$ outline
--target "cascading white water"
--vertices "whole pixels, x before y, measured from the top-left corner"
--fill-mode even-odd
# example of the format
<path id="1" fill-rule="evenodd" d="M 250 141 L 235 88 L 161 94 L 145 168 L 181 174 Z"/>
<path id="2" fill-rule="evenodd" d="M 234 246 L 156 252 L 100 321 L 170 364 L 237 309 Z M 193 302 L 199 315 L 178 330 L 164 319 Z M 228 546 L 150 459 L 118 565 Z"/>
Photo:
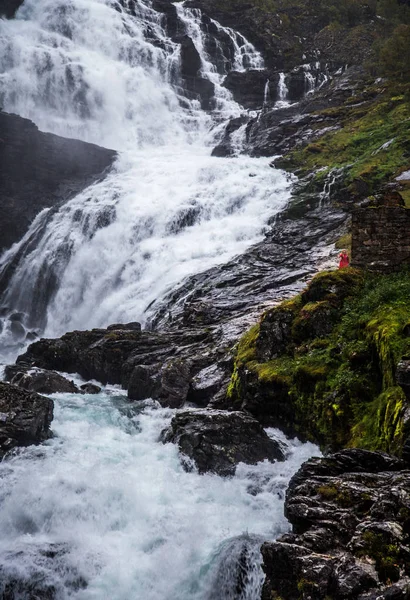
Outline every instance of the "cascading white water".
<path id="1" fill-rule="evenodd" d="M 175 445 L 157 443 L 160 432 L 169 422 L 174 411 L 147 407 L 138 409 L 118 392 L 113 391 L 93 396 L 57 395 L 53 428 L 56 436 L 40 448 L 27 448 L 0 465 L 1 490 L 0 495 L 0 595 L 9 580 L 27 581 L 43 590 L 52 585 L 56 590 L 58 600 L 164 600 L 259 600 L 262 578 L 259 549 L 262 540 L 272 539 L 289 528 L 283 513 L 284 493 L 290 477 L 304 460 L 317 451 L 311 444 L 291 443 L 289 457 L 285 463 L 260 463 L 255 466 L 239 465 L 235 477 L 226 479 L 210 474 L 200 475 L 183 471 Z M 245 553 L 250 567 L 242 590 L 238 593 L 238 561 Z"/>
<path id="2" fill-rule="evenodd" d="M 48 300 L 47 335 L 58 335 L 69 329 L 106 325 L 114 321 L 145 319 L 144 309 L 184 277 L 229 259 L 260 239 L 266 221 L 286 203 L 289 195 L 288 182 L 281 172 L 270 167 L 268 159 L 210 157 L 213 142 L 229 117 L 240 115 L 240 108 L 221 84 L 223 76 L 214 69 L 206 52 L 199 11 L 177 5 L 178 16 L 196 45 L 201 58 L 202 75 L 215 85 L 215 112 L 206 114 L 195 99 L 180 103 L 180 45 L 167 37 L 161 16 L 147 3 L 135 2 L 136 17 L 113 0 L 26 0 L 15 21 L 0 21 L 0 100 L 5 110 L 33 119 L 42 129 L 111 147 L 121 152 L 109 177 L 94 185 L 56 211 L 46 212 L 37 244 L 22 252 L 22 243 L 0 259 L 0 272 L 20 252 L 20 259 L 1 303 L 30 315 L 30 327 L 44 326 Z M 232 43 L 233 60 L 231 68 L 262 67 L 262 58 L 244 38 L 218 25 Z M 42 290 L 50 291 L 52 280 L 58 291 L 43 298 Z"/>
<path id="3" fill-rule="evenodd" d="M 286 76 L 284 72 L 279 73 L 279 78 L 277 91 L 277 95 L 278 99 L 275 104 L 275 108 L 283 108 L 289 106 L 288 97 L 289 90 L 286 84 Z"/>
<path id="4" fill-rule="evenodd" d="M 0 104 L 8 111 L 33 119 L 41 129 L 115 148 L 120 155 L 111 173 L 57 210 L 42 211 L 23 240 L 0 258 L 0 270 L 15 260 L 15 271 L 1 304 L 30 314 L 32 327 L 41 326 L 49 302 L 47 333 L 56 335 L 74 327 L 83 328 L 144 318 L 146 307 L 184 277 L 229 259 L 260 238 L 265 224 L 287 201 L 289 194 L 287 178 L 269 166 L 270 159 L 241 156 L 231 159 L 211 158 L 211 147 L 227 119 L 242 112 L 221 84 L 225 68 L 213 69 L 199 21 L 201 14 L 178 4 L 179 17 L 194 41 L 201 58 L 202 75 L 215 85 L 215 111 L 205 114 L 198 99 L 181 99 L 181 46 L 167 37 L 162 16 L 147 2 L 120 2 L 116 0 L 26 0 L 15 21 L 0 21 Z M 229 479 L 183 471 L 174 445 L 158 443 L 159 432 L 169 423 L 173 411 L 130 404 L 120 391 L 108 390 L 97 396 L 56 396 L 54 437 L 41 447 L 23 449 L 0 464 L 0 596 L 8 582 L 22 582 L 21 598 L 28 597 L 27 586 L 41 598 L 52 592 L 58 600 L 258 600 L 262 581 L 259 548 L 262 539 L 272 539 L 288 527 L 283 515 L 284 491 L 291 475 L 316 449 L 294 442 L 286 463 L 239 466 L 235 477 Z M 213 23 L 232 43 L 232 60 L 220 63 L 237 70 L 262 67 L 262 59 L 241 35 Z M 238 562 L 247 561 L 247 577 L 238 593 Z M 238 154 L 244 130 L 240 127 L 237 134 Z M 6 328 L 0 341 L 8 342 Z M 135 15 L 123 7 L 132 4 Z"/>

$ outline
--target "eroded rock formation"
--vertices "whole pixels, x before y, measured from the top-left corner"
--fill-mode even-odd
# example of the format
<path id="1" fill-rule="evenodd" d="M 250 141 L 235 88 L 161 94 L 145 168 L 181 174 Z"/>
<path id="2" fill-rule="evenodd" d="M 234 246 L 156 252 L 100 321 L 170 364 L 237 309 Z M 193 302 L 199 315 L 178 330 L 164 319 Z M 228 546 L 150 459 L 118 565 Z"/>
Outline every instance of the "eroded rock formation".
<path id="1" fill-rule="evenodd" d="M 409 464 L 384 454 L 351 449 L 323 459 L 313 459 L 304 464 L 291 481 L 287 492 L 285 512 L 293 528 L 292 533 L 283 536 L 273 543 L 265 543 L 262 548 L 266 578 L 261 599 L 280 598 L 290 600 L 331 598 L 335 600 L 356 599 L 365 600 L 408 599 L 410 591 L 409 566 L 410 496 L 409 491 L 410 477 Z"/>

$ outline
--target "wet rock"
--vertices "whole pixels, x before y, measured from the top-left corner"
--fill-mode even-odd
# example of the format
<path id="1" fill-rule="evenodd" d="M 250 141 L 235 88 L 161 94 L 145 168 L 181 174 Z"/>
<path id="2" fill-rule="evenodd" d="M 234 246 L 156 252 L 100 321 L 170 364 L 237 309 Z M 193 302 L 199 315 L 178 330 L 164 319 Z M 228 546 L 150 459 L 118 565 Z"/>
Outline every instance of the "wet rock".
<path id="1" fill-rule="evenodd" d="M 24 0 L 1 0 L 0 5 L 0 16 L 5 16 L 6 18 L 10 18 L 14 17 L 16 12 L 21 5 L 23 4 Z"/>
<path id="2" fill-rule="evenodd" d="M 26 331 L 23 325 L 18 321 L 11 321 L 9 325 L 9 329 L 15 339 L 18 340 L 23 339 L 26 335 Z"/>
<path id="3" fill-rule="evenodd" d="M 44 208 L 54 206 L 78 193 L 88 185 L 113 162 L 117 152 L 76 140 L 63 138 L 52 134 L 40 132 L 33 122 L 18 116 L 0 112 L 0 162 L 2 170 L 0 189 L 2 200 L 0 208 L 0 252 L 20 240 L 37 214 Z M 4 291 L 13 268 L 11 263 L 0 278 L 0 289 Z M 1 7 L 7 12 L 7 6 L 19 3 L 11 1 Z M 25 246 L 20 251 L 24 252 Z"/>
<path id="4" fill-rule="evenodd" d="M 207 406 L 209 402 L 217 391 L 221 388 L 226 378 L 226 372 L 216 364 L 214 364 L 202 370 L 194 377 L 192 379 L 187 400 L 199 406 L 203 407 Z"/>
<path id="5" fill-rule="evenodd" d="M 153 0 L 152 6 L 155 11 L 160 12 L 164 14 L 166 19 L 165 26 L 167 33 L 169 37 L 173 38 L 177 35 L 178 31 L 180 25 L 175 5 L 171 3 L 166 0 Z"/>
<path id="6" fill-rule="evenodd" d="M 212 152 L 212 156 L 222 157 L 231 156 L 235 155 L 236 149 L 232 139 L 232 135 L 242 126 L 249 122 L 249 118 L 242 116 L 230 120 L 228 124 L 225 129 L 223 137 L 219 144 L 214 148 Z"/>
<path id="7" fill-rule="evenodd" d="M 37 332 L 33 331 L 29 331 L 31 332 L 27 332 L 25 339 L 27 342 L 31 342 L 37 339 L 38 339 L 39 336 Z"/>
<path id="8" fill-rule="evenodd" d="M 121 324 L 113 324 L 108 326 L 107 329 L 109 331 L 134 331 L 141 332 L 141 324 L 137 322 L 129 322 L 131 323 Z"/>
<path id="9" fill-rule="evenodd" d="M 51 371 L 39 369 L 29 369 L 31 370 L 17 372 L 11 380 L 12 384 L 28 391 L 32 391 L 42 394 L 65 393 L 78 393 L 80 391 L 76 385 L 55 371 Z"/>
<path id="10" fill-rule="evenodd" d="M 18 313 L 13 313 L 9 318 L 10 321 L 16 321 L 21 322 L 23 321 L 25 316 L 24 313 L 20 312 L 16 312 Z"/>
<path id="11" fill-rule="evenodd" d="M 53 401 L 36 393 L 26 391 L 7 383 L 0 382 L 0 458 L 2 458 L 7 451 L 19 446 L 26 446 L 39 443 L 49 438 L 51 434 L 50 429 L 50 425 L 53 418 Z"/>
<path id="12" fill-rule="evenodd" d="M 269 84 L 269 95 L 270 101 L 274 102 L 277 98 L 277 82 L 279 78 L 277 74 L 273 75 L 263 70 L 249 70 L 244 72 L 230 71 L 224 80 L 223 84 L 232 94 L 235 100 L 246 109 L 255 110 L 261 109 L 264 103 L 265 91 L 265 87 L 269 79 L 273 79 Z"/>
<path id="13" fill-rule="evenodd" d="M 192 97 L 198 99 L 201 104 L 201 108 L 206 111 L 212 109 L 213 105 L 213 101 L 215 90 L 214 84 L 207 79 L 203 78 L 199 76 L 191 77 L 186 76 L 184 79 L 184 87 L 190 92 Z"/>
<path id="14" fill-rule="evenodd" d="M 193 41 L 187 34 L 181 38 L 180 42 L 181 46 L 181 73 L 182 77 L 187 78 L 192 78 L 196 77 L 199 73 L 201 68 L 201 59 L 198 50 L 197 50 Z"/>
<path id="15" fill-rule="evenodd" d="M 98 394 L 100 393 L 102 388 L 100 386 L 88 382 L 88 383 L 81 385 L 80 388 L 81 392 L 85 393 L 86 394 Z"/>
<path id="16" fill-rule="evenodd" d="M 190 364 L 180 359 L 174 359 L 167 362 L 161 369 L 160 376 L 161 387 L 159 392 L 158 399 L 162 406 L 166 406 L 172 408 L 179 408 L 185 403 L 188 393 L 190 381 Z"/>
<path id="17" fill-rule="evenodd" d="M 137 365 L 132 372 L 129 383 L 128 390 L 128 397 L 132 400 L 143 400 L 148 398 L 157 399 L 163 407 L 179 408 L 184 404 L 187 398 L 190 382 L 190 364 L 180 359 L 171 359 L 159 368 L 157 366 Z"/>
<path id="18" fill-rule="evenodd" d="M 321 599 L 329 597 L 335 600 L 360 598 L 364 599 L 396 597 L 400 598 L 409 574 L 408 558 L 410 550 L 407 534 L 409 523 L 410 496 L 409 492 L 410 474 L 404 461 L 384 454 L 352 449 L 321 459 L 312 459 L 306 462 L 291 480 L 286 496 L 285 513 L 293 528 L 293 533 L 283 536 L 273 543 L 265 543 L 262 548 L 266 577 L 262 596 L 263 600 L 278 596 L 286 600 L 298 600 L 300 596 Z"/>
<path id="19" fill-rule="evenodd" d="M 161 439 L 164 443 L 172 442 L 178 444 L 180 452 L 185 456 L 194 461 L 200 473 L 212 472 L 225 476 L 234 474 L 237 464 L 241 462 L 248 464 L 255 464 L 260 461 L 267 459 L 271 461 L 284 460 L 284 451 L 282 445 L 268 436 L 258 422 L 248 415 L 238 412 L 208 411 L 189 411 L 179 413 L 172 419 L 170 427 L 162 432 Z"/>
<path id="20" fill-rule="evenodd" d="M 150 398 L 156 398 L 159 393 L 160 385 L 157 371 L 154 367 L 146 365 L 136 365 L 131 374 L 128 387 L 128 396 L 130 400 L 138 400 L 138 401 Z"/>

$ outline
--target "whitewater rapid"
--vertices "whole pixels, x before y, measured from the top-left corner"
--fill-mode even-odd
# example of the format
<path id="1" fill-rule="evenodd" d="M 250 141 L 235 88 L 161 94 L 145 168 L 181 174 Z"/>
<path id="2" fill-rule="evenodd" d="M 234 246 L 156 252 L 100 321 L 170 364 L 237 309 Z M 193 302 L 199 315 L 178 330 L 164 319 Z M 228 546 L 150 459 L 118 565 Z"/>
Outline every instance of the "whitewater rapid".
<path id="1" fill-rule="evenodd" d="M 271 158 L 250 158 L 240 153 L 246 132 L 243 126 L 235 136 L 236 157 L 224 158 L 211 157 L 212 148 L 219 141 L 228 120 L 244 112 L 221 83 L 230 69 L 263 68 L 263 58 L 244 37 L 214 22 L 216 28 L 229 43 L 229 53 L 218 40 L 214 57 L 209 55 L 209 38 L 201 26 L 201 11 L 177 4 L 178 23 L 192 39 L 201 60 L 200 76 L 215 87 L 211 110 L 203 111 L 200 99 L 183 95 L 181 44 L 167 36 L 163 15 L 155 11 L 150 2 L 132 2 L 133 12 L 115 0 L 26 0 L 13 21 L 0 21 L 0 102 L 6 110 L 31 119 L 43 130 L 99 144 L 119 151 L 118 159 L 109 175 L 54 211 L 43 211 L 23 240 L 0 257 L 0 274 L 12 260 L 16 268 L 0 303 L 11 311 L 25 312 L 25 328 L 40 330 L 50 337 L 60 335 L 69 330 L 138 320 L 145 324 L 151 316 L 148 307 L 186 277 L 230 260 L 263 238 L 268 221 L 289 201 L 290 183 L 284 173 L 271 167 Z M 4 328 L 0 345 L 10 344 L 10 329 Z"/>
<path id="2" fill-rule="evenodd" d="M 55 437 L 41 446 L 22 449 L 0 465 L 0 532 L 0 588 L 15 577 L 44 587 L 54 586 L 58 599 L 101 600 L 253 600 L 259 599 L 263 575 L 260 566 L 259 546 L 263 540 L 272 539 L 289 528 L 283 515 L 284 493 L 290 478 L 302 462 L 318 451 L 313 445 L 291 442 L 287 462 L 271 464 L 266 461 L 255 466 L 239 465 L 235 477 L 226 479 L 210 474 L 183 471 L 176 445 L 158 443 L 159 434 L 169 423 L 174 411 L 157 407 L 151 402 L 140 405 L 130 403 L 121 391 L 111 388 L 98 395 L 55 395 L 55 418 L 52 426 Z M 242 595 L 237 594 L 238 570 L 237 561 L 244 546 L 248 549 L 250 569 Z"/>

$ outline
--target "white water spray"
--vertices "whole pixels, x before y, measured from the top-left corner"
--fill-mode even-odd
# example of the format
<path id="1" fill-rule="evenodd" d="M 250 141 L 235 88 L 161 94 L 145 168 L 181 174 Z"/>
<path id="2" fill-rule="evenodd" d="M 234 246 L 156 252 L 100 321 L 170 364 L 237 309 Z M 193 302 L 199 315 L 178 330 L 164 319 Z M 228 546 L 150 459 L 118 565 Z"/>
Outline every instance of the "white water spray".
<path id="1" fill-rule="evenodd" d="M 108 325 L 111 321 L 146 320 L 145 309 L 184 277 L 230 259 L 261 238 L 266 221 L 286 203 L 289 195 L 288 183 L 282 173 L 269 167 L 269 159 L 210 157 L 212 145 L 228 118 L 239 115 L 241 110 L 221 83 L 224 75 L 215 69 L 206 50 L 206 36 L 201 27 L 200 12 L 177 4 L 178 17 L 193 40 L 201 57 L 202 75 L 215 85 L 215 112 L 202 112 L 197 99 L 185 100 L 181 106 L 180 45 L 168 38 L 163 26 L 163 17 L 146 4 L 135 2 L 136 17 L 112 0 L 26 0 L 15 21 L 0 21 L 0 98 L 6 110 L 32 119 L 43 129 L 93 142 L 121 151 L 112 173 L 102 182 L 95 184 L 55 212 L 44 215 L 40 236 L 32 229 L 29 235 L 37 240 L 27 249 L 22 242 L 0 259 L 0 273 L 19 252 L 21 256 L 2 302 L 11 309 L 26 312 L 31 327 L 40 327 L 47 323 L 46 335 L 59 335 L 69 329 Z M 242 69 L 264 65 L 260 56 L 242 36 L 217 24 L 229 42 L 233 60 L 226 68 Z"/>
<path id="2" fill-rule="evenodd" d="M 284 493 L 291 474 L 316 450 L 312 445 L 292 444 L 290 455 L 285 463 L 261 463 L 255 466 L 239 465 L 235 477 L 226 479 L 210 474 L 185 473 L 181 465 L 176 446 L 157 442 L 160 431 L 169 424 L 173 410 L 136 407 L 118 393 L 113 392 L 92 396 L 57 396 L 53 428 L 57 436 L 40 448 L 25 448 L 8 461 L 1 463 L 0 560 L 2 571 L 0 589 L 15 577 L 46 589 L 53 584 L 58 600 L 100 600 L 104 598 L 115 600 L 258 600 L 264 575 L 260 568 L 259 547 L 263 539 L 272 539 L 289 528 L 283 514 Z M 235 593 L 238 576 L 238 558 L 245 548 L 251 567 L 242 595 Z"/>

